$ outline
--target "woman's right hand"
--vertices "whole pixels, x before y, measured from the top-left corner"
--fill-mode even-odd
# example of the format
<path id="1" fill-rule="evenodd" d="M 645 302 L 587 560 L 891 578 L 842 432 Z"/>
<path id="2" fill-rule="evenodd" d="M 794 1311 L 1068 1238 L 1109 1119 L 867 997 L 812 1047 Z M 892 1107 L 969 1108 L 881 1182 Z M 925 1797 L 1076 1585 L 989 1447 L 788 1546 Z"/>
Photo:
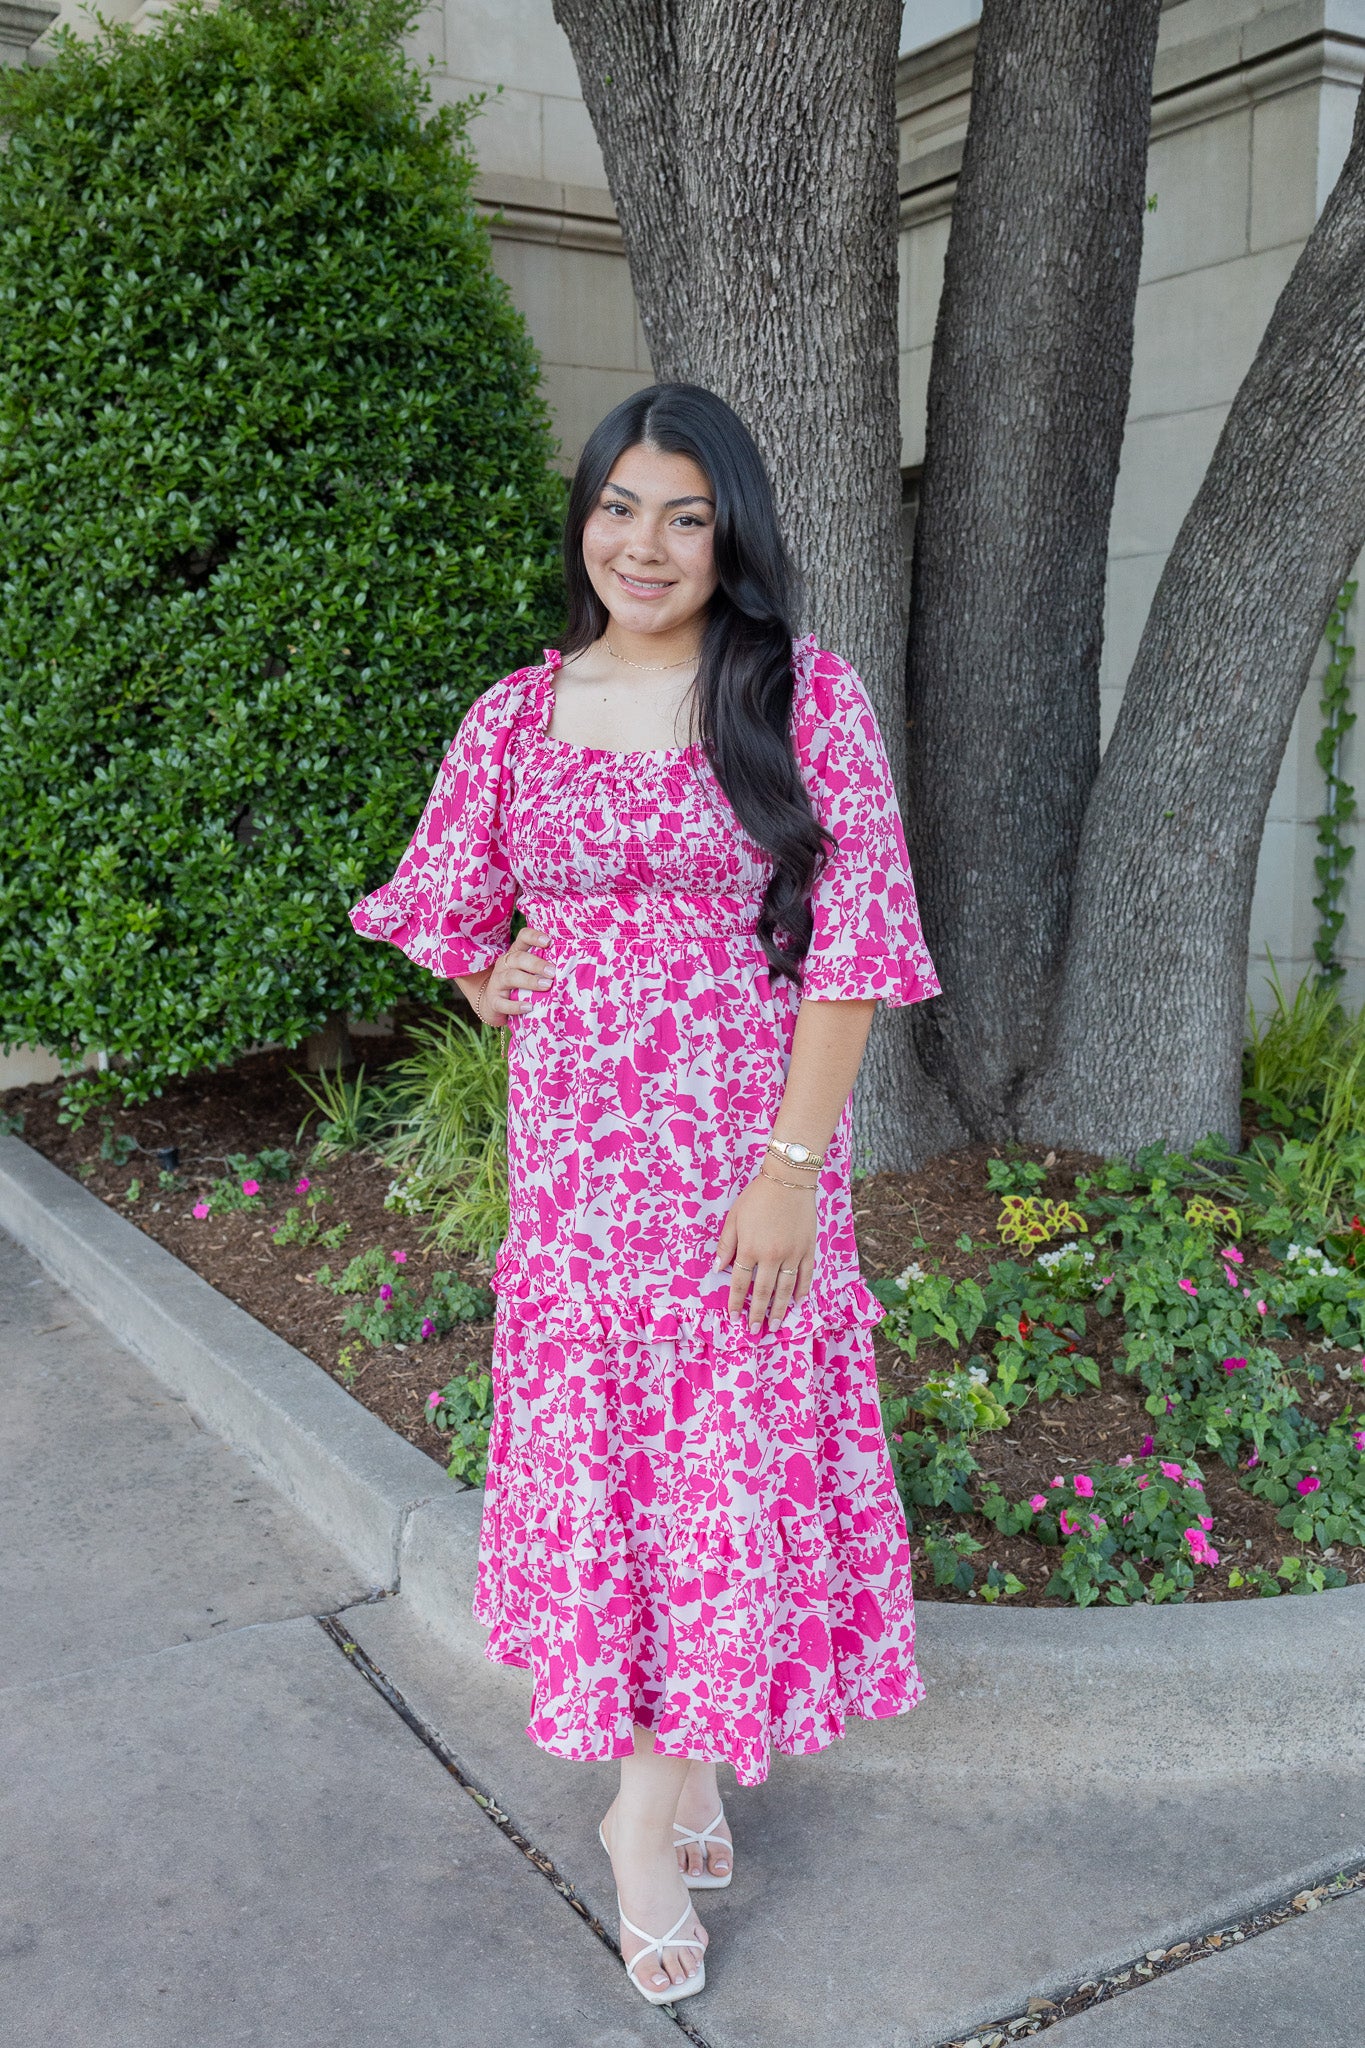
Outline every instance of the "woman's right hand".
<path id="1" fill-rule="evenodd" d="M 550 934 L 527 927 L 521 931 L 507 952 L 498 959 L 483 977 L 459 978 L 474 1009 L 483 1022 L 496 1028 L 505 1028 L 514 1016 L 526 1013 L 533 996 L 551 988 L 556 970 L 552 960 L 539 949 L 550 945 Z"/>

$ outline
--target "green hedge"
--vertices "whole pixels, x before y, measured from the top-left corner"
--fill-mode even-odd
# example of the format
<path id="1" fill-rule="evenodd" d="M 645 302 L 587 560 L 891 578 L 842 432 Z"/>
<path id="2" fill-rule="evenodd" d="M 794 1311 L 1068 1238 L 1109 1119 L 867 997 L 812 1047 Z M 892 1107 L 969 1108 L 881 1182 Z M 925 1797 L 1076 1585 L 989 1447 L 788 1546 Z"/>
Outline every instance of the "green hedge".
<path id="1" fill-rule="evenodd" d="M 189 1 L 144 35 L 107 27 L 91 43 L 65 39 L 49 68 L 0 72 L 0 1043 L 110 1052 L 112 1069 L 70 1083 L 69 1101 L 146 1100 L 169 1077 L 225 1061 L 264 1039 L 295 1045 L 335 1010 L 371 1017 L 402 995 L 437 993 L 428 974 L 350 931 L 347 906 L 390 874 L 469 699 L 555 634 L 561 600 L 555 550 L 563 497 L 531 343 L 491 263 L 487 232 L 472 209 L 467 106 L 429 116 L 427 88 L 395 46 L 411 7 L 390 0 L 310 9 L 269 0 Z"/>

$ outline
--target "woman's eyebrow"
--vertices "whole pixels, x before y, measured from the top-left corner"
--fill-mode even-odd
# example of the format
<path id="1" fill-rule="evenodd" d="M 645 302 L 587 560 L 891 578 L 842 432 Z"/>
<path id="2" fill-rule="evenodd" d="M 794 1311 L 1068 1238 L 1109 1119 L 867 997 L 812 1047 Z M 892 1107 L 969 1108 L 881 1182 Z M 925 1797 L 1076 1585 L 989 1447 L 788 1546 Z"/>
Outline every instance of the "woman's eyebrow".
<path id="1" fill-rule="evenodd" d="M 710 497 L 703 494 L 694 494 L 665 501 L 664 509 L 673 509 L 688 504 L 701 502 L 714 508 L 714 502 Z M 639 495 L 627 488 L 609 480 L 602 488 L 604 493 L 609 491 L 630 500 L 638 505 L 642 502 Z"/>

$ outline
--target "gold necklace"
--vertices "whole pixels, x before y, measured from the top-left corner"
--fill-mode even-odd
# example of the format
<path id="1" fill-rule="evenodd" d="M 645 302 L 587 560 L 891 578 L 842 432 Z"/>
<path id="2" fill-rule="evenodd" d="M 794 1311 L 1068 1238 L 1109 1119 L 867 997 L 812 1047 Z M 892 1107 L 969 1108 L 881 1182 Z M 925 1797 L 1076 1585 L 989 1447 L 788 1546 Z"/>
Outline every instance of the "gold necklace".
<path id="1" fill-rule="evenodd" d="M 641 664 L 621 655 L 612 647 L 608 638 L 604 633 L 603 638 L 607 653 L 624 665 L 647 672 L 667 672 L 673 669 L 694 664 L 699 658 L 698 654 L 688 657 L 681 661 L 670 664 Z"/>

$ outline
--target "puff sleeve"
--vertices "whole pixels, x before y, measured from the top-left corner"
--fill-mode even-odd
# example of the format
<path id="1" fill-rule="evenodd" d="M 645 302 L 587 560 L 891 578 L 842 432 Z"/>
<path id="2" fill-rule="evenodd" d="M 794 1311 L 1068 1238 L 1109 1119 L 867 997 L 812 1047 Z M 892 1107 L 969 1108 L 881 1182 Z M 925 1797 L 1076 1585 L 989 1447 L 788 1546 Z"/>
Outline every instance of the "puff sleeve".
<path id="1" fill-rule="evenodd" d="M 395 944 L 418 965 L 445 979 L 482 972 L 506 950 L 518 888 L 505 854 L 499 805 L 504 757 L 520 692 L 520 673 L 485 691 L 469 708 L 445 756 L 420 819 L 391 881 L 362 898 L 348 913 L 356 933 Z"/>
<path id="2" fill-rule="evenodd" d="M 812 889 L 813 936 L 803 969 L 803 996 L 832 999 L 877 999 L 893 1006 L 909 1005 L 941 993 L 922 934 L 904 832 L 880 727 L 862 680 L 848 664 L 808 642 L 797 647 L 798 679 L 793 701 L 793 741 L 803 777 L 820 820 L 838 841 L 838 851 L 830 854 Z"/>

